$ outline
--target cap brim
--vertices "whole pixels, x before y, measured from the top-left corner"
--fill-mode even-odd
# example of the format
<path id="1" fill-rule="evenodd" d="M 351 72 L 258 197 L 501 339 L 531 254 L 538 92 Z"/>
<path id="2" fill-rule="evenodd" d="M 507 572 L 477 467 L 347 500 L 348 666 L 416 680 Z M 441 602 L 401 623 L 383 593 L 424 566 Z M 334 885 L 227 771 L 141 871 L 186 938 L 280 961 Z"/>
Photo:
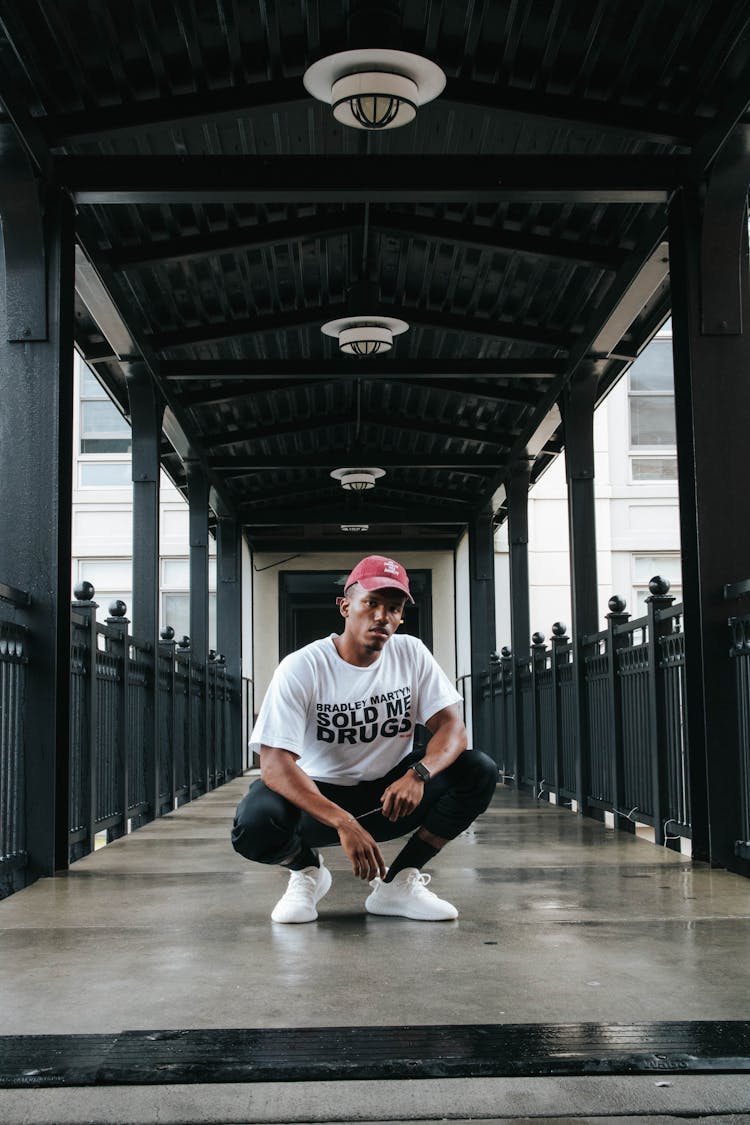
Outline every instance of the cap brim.
<path id="1" fill-rule="evenodd" d="M 408 589 L 400 583 L 392 579 L 387 579 L 377 577 L 359 578 L 356 582 L 368 591 L 373 591 L 383 589 L 396 589 L 403 593 L 411 604 L 415 604 L 413 599 Z"/>

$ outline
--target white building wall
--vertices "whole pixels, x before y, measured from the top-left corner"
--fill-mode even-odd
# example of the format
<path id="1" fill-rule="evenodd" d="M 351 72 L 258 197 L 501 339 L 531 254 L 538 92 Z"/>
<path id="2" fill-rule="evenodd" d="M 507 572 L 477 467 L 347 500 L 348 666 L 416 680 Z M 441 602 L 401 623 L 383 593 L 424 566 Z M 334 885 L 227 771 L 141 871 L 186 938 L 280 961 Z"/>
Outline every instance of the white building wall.
<path id="1" fill-rule="evenodd" d="M 74 365 L 74 391 L 75 395 L 72 527 L 72 586 L 85 578 L 95 586 L 99 620 L 107 616 L 109 603 L 116 598 L 124 600 L 128 607 L 128 616 L 132 619 L 132 489 L 129 453 L 81 453 L 83 407 L 81 400 L 83 365 L 76 353 Z M 160 625 L 171 624 L 179 636 L 188 632 L 187 613 L 189 542 L 189 516 L 186 501 L 163 472 L 160 481 L 160 565 L 161 599 Z M 209 587 L 213 594 L 216 588 L 215 540 L 209 538 Z M 180 600 L 181 619 L 171 619 L 168 607 L 170 596 Z M 93 483 L 108 473 L 119 482 L 108 487 Z M 215 647 L 215 624 L 212 613 L 211 645 Z M 138 623 L 133 620 L 133 626 L 137 633 Z"/>
<path id="2" fill-rule="evenodd" d="M 677 481 L 633 481 L 631 465 L 635 453 L 630 441 L 628 380 L 626 376 L 618 382 L 595 414 L 594 435 L 595 457 L 595 505 L 600 628 L 603 624 L 612 593 L 624 597 L 631 616 L 641 615 L 648 580 L 659 572 L 670 580 L 673 593 L 680 599 L 681 589 L 678 493 Z M 569 629 L 571 622 L 569 540 L 564 454 L 560 455 L 531 490 L 529 497 L 529 555 L 531 632 L 539 630 L 549 639 L 553 622 L 562 621 Z M 509 574 L 507 525 L 499 529 L 495 539 L 497 584 L 496 615 L 498 648 L 510 642 Z"/>

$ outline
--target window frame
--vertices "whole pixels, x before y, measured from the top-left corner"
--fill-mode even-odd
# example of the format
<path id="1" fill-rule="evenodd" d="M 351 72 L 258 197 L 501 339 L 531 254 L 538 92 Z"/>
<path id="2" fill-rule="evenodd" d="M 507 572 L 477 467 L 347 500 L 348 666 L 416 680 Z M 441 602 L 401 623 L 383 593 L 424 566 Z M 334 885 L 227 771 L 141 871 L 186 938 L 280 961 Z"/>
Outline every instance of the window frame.
<path id="1" fill-rule="evenodd" d="M 630 483 L 637 486 L 646 485 L 650 486 L 659 485 L 675 486 L 677 482 L 676 441 L 668 444 L 635 444 L 633 436 L 633 419 L 631 405 L 634 399 L 643 398 L 670 398 L 674 411 L 674 386 L 667 390 L 655 389 L 633 389 L 633 363 L 627 371 L 628 427 L 628 451 Z M 634 474 L 634 462 L 644 459 L 675 462 L 675 476 L 671 479 L 652 477 L 636 478 Z M 671 337 L 661 336 L 651 341 L 647 348 L 667 345 L 671 348 Z"/>

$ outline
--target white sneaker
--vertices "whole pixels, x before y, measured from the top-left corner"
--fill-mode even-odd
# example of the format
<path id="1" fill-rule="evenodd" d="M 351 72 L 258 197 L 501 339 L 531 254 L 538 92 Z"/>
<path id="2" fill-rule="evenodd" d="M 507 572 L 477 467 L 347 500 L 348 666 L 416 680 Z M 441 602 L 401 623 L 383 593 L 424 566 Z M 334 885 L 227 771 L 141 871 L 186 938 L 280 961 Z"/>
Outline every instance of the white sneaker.
<path id="1" fill-rule="evenodd" d="M 420 872 L 417 868 L 406 868 L 398 873 L 391 882 L 386 883 L 377 876 L 370 884 L 372 892 L 365 901 L 365 909 L 372 914 L 400 916 L 418 920 L 430 921 L 451 920 L 457 918 L 458 912 L 454 906 L 426 889 L 432 876 Z"/>
<path id="2" fill-rule="evenodd" d="M 289 881 L 286 891 L 272 911 L 271 918 L 276 923 L 304 923 L 312 921 L 318 917 L 316 906 L 332 885 L 332 876 L 320 856 L 320 867 L 311 866 L 297 871 L 290 871 Z"/>

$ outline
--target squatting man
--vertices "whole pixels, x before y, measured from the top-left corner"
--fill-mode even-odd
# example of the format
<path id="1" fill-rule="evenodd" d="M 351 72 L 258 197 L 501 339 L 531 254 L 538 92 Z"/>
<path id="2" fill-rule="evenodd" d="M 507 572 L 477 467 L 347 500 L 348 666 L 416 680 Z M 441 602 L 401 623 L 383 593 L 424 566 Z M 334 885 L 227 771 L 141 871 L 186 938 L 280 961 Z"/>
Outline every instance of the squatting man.
<path id="1" fill-rule="evenodd" d="M 260 754 L 261 778 L 253 783 L 238 808 L 232 832 L 233 847 L 247 859 L 289 869 L 288 887 L 270 915 L 276 923 L 304 923 L 317 919 L 317 906 L 333 881 L 318 848 L 341 844 L 356 877 L 369 882 L 370 892 L 364 903 L 367 912 L 435 922 L 457 918 L 456 908 L 426 888 L 430 878 L 421 869 L 488 807 L 497 782 L 497 767 L 487 755 L 467 747 L 467 735 L 458 707 L 461 698 L 426 648 L 416 637 L 397 633 L 407 601 L 413 603 L 406 571 L 397 561 L 378 555 L 364 558 L 348 576 L 339 606 L 344 622 L 343 633 L 320 639 L 287 656 L 276 669 L 251 735 L 250 748 Z M 409 835 L 409 839 L 387 869 L 378 843 Z M 422 756 L 413 748 L 415 723 L 423 723 L 432 735 Z"/>

